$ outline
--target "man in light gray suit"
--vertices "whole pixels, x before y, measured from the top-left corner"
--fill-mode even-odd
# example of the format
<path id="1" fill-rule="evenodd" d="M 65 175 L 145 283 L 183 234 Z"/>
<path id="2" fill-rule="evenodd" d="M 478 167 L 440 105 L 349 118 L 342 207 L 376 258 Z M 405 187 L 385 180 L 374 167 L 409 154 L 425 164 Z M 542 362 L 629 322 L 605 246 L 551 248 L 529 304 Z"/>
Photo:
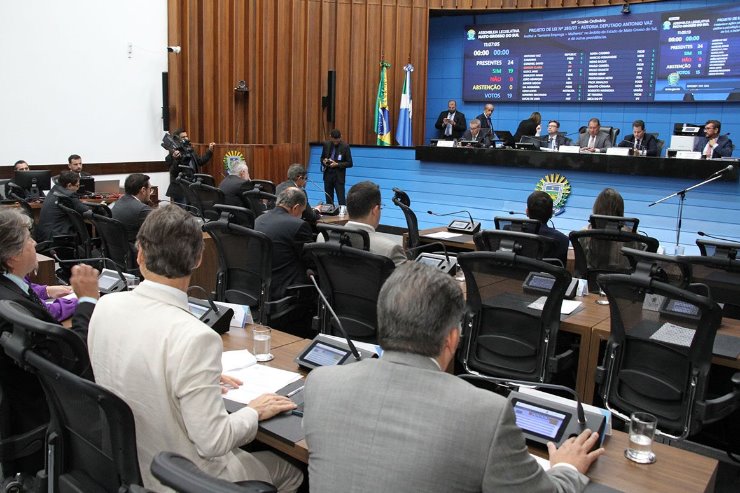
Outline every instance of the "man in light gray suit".
<path id="1" fill-rule="evenodd" d="M 587 131 L 579 135 L 578 144 L 582 152 L 602 153 L 607 151 L 605 150 L 613 145 L 612 144 L 609 134 L 600 131 L 600 122 L 598 118 L 591 118 L 588 124 Z"/>
<path id="2" fill-rule="evenodd" d="M 360 229 L 368 232 L 370 243 L 370 252 L 390 258 L 396 266 L 406 262 L 407 258 L 400 244 L 385 236 L 374 231 L 380 223 L 381 211 L 381 194 L 379 186 L 371 181 L 364 181 L 351 186 L 347 196 L 347 209 L 349 216 L 349 220 L 345 225 L 346 227 Z M 317 241 L 322 242 L 324 237 L 320 235 Z"/>
<path id="3" fill-rule="evenodd" d="M 588 453 L 599 437 L 587 430 L 558 449 L 552 444 L 548 444 L 552 468 L 546 473 L 528 453 L 522 433 L 517 427 L 511 406 L 505 398 L 481 389 L 443 371 L 453 359 L 460 337 L 460 322 L 464 306 L 462 291 L 453 278 L 432 267 L 410 262 L 397 268 L 384 285 L 378 298 L 378 341 L 385 352 L 380 359 L 370 359 L 345 366 L 321 367 L 311 372 L 305 386 L 305 411 L 303 424 L 309 451 L 310 490 L 324 493 L 386 491 L 461 492 L 524 491 L 528 492 L 581 491 L 588 482 L 585 472 L 604 449 Z"/>

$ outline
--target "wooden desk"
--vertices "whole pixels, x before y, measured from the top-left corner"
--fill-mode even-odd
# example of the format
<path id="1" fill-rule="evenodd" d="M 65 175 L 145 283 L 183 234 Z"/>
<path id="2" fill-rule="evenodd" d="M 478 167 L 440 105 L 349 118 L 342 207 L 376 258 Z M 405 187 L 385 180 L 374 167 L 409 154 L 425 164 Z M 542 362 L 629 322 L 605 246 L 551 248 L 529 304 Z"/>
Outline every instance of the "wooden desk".
<path id="1" fill-rule="evenodd" d="M 57 285 L 58 283 L 56 279 L 55 268 L 55 260 L 39 253 L 36 254 L 38 265 L 37 273 L 32 273 L 29 277 L 31 281 L 37 284 L 50 285 Z"/>
<path id="2" fill-rule="evenodd" d="M 216 279 L 219 267 L 219 262 L 218 253 L 214 242 L 211 236 L 207 233 L 203 232 L 204 249 L 201 264 L 193 271 L 190 282 L 191 286 L 197 285 L 205 289 L 208 294 L 216 290 Z M 194 293 L 196 297 L 201 297 L 202 293 L 200 294 Z"/>
<path id="3" fill-rule="evenodd" d="M 610 318 L 608 317 L 595 325 L 594 324 L 589 344 L 588 353 L 588 362 L 584 371 L 585 376 L 584 391 L 581 397 L 585 403 L 592 403 L 595 392 L 595 373 L 597 366 L 601 363 L 600 358 L 601 345 L 607 341 L 610 335 Z M 724 334 L 736 337 L 740 337 L 740 320 L 723 318 L 722 323 L 717 333 Z M 712 360 L 712 364 L 719 365 L 740 370 L 740 356 L 734 359 L 718 356 L 713 356 Z"/>
<path id="4" fill-rule="evenodd" d="M 332 224 L 342 226 L 347 223 L 349 219 L 348 215 L 341 216 L 337 215 L 331 216 L 333 215 L 323 215 L 318 219 L 317 223 Z"/>
<path id="5" fill-rule="evenodd" d="M 658 459 L 656 463 L 651 465 L 639 465 L 628 460 L 622 455 L 628 441 L 627 433 L 614 431 L 612 436 L 607 437 L 605 444 L 606 452 L 591 468 L 588 474 L 591 480 L 626 492 L 645 493 L 681 491 L 686 492 L 710 492 L 714 490 L 717 467 L 717 461 L 679 449 L 656 443 L 654 449 Z M 273 329 L 272 338 L 274 359 L 267 364 L 279 368 L 304 373 L 293 360 L 298 353 L 305 348 L 308 341 L 281 332 Z M 305 439 L 293 444 L 275 438 L 262 432 L 258 432 L 257 439 L 275 449 L 308 464 L 308 451 Z M 251 329 L 231 329 L 229 333 L 223 336 L 225 349 L 242 349 L 251 345 Z M 546 451 L 542 449 L 529 449 L 533 453 L 546 458 Z"/>

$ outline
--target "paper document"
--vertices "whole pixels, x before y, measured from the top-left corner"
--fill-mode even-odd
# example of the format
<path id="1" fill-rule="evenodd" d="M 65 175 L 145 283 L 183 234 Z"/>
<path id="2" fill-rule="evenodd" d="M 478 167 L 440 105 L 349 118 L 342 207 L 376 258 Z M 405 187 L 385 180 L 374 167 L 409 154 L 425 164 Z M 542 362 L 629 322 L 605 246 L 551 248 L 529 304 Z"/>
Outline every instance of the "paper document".
<path id="1" fill-rule="evenodd" d="M 382 356 L 383 352 L 382 348 L 378 345 L 362 342 L 352 340 L 355 346 L 355 347 L 360 349 L 374 353 L 378 355 L 378 356 Z M 346 339 L 342 337 L 335 336 L 324 334 L 324 336 L 346 344 Z"/>
<path id="2" fill-rule="evenodd" d="M 247 404 L 252 400 L 265 393 L 272 393 L 303 377 L 298 373 L 279 369 L 257 364 L 256 358 L 247 350 L 222 352 L 222 370 L 224 374 L 237 378 L 244 383 L 238 388 L 229 390 L 223 397 L 236 402 Z"/>
<path id="3" fill-rule="evenodd" d="M 565 315 L 569 315 L 580 306 L 582 302 L 574 300 L 563 300 L 562 303 L 560 313 Z M 547 298 L 546 296 L 542 296 L 527 306 L 530 308 L 537 310 L 543 310 Z"/>
<path id="4" fill-rule="evenodd" d="M 463 234 L 448 232 L 450 231 L 440 231 L 434 233 L 423 235 L 428 238 L 439 239 L 449 239 L 459 237 Z"/>

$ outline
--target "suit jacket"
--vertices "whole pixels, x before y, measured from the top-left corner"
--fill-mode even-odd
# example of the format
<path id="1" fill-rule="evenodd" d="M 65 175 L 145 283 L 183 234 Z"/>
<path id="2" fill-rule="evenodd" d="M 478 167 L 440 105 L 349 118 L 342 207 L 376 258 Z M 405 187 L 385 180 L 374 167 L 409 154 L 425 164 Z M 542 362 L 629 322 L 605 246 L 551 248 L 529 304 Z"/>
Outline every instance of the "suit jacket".
<path id="1" fill-rule="evenodd" d="M 4 351 L 0 351 L 0 384 L 4 393 L 3 400 L 8 406 L 8 418 L 9 430 L 12 435 L 28 431 L 49 421 L 49 416 L 46 398 L 39 381 L 36 376 L 20 368 Z M 48 323 L 57 323 L 56 319 L 42 306 L 31 300 L 28 294 L 23 292 L 14 282 L 0 274 L 0 299 L 16 301 L 30 312 L 35 317 Z M 86 341 L 89 321 L 95 305 L 87 302 L 78 304 L 72 320 L 72 331 L 79 335 L 83 341 Z M 0 332 L 11 331 L 12 327 L 4 319 L 0 319 Z M 37 457 L 39 465 L 43 467 L 45 451 L 41 450 Z"/>
<path id="2" fill-rule="evenodd" d="M 657 157 L 659 152 L 658 149 L 658 144 L 657 140 L 654 135 L 645 133 L 642 140 L 640 148 L 645 150 L 647 156 Z M 634 148 L 635 140 L 634 134 L 630 134 L 625 137 L 622 142 L 619 143 L 618 147 Z"/>
<path id="3" fill-rule="evenodd" d="M 148 215 L 153 209 L 149 206 L 130 194 L 124 194 L 120 199 L 115 202 L 111 210 L 113 218 L 121 222 L 126 230 L 127 239 L 131 244 L 135 243 L 137 234 L 141 226 Z"/>
<path id="4" fill-rule="evenodd" d="M 492 118 L 489 123 L 489 119 L 483 113 L 475 117 L 481 122 L 481 129 L 489 129 L 489 131 L 488 135 L 490 135 L 494 130 L 492 124 Z"/>
<path id="5" fill-rule="evenodd" d="M 212 158 L 212 151 L 209 149 L 201 156 L 193 151 L 192 157 L 188 163 L 181 158 L 175 158 L 169 153 L 165 158 L 165 162 L 168 167 L 170 175 L 170 184 L 165 195 L 175 200 L 180 200 L 184 197 L 180 197 L 178 188 L 173 183 L 177 178 L 180 171 L 179 165 L 190 166 L 193 173 L 198 173 L 201 167 L 205 165 Z"/>
<path id="6" fill-rule="evenodd" d="M 490 146 L 489 133 L 488 129 L 481 128 L 475 138 L 472 136 L 472 132 L 469 129 L 464 132 L 462 136 L 462 140 L 474 140 L 479 143 L 486 147 Z"/>
<path id="7" fill-rule="evenodd" d="M 307 206 L 302 216 L 303 221 L 304 220 L 312 223 L 316 223 L 321 216 L 316 210 L 311 207 L 309 202 L 307 193 L 305 189 L 302 189 L 306 196 L 306 200 Z M 282 182 L 276 186 L 276 195 L 280 194 L 284 189 L 291 187 L 297 187 L 295 183 L 291 180 L 287 180 Z"/>
<path id="8" fill-rule="evenodd" d="M 241 193 L 251 190 L 253 188 L 250 181 L 245 180 L 236 175 L 229 175 L 219 184 L 219 188 L 224 194 L 225 204 L 240 207 L 244 207 L 244 204 L 241 198 Z"/>
<path id="9" fill-rule="evenodd" d="M 571 139 L 559 134 L 555 138 L 556 144 L 558 148 L 562 146 L 571 145 L 572 143 Z M 540 137 L 541 142 L 540 147 L 543 148 L 549 148 L 549 138 L 550 140 L 549 134 Z"/>
<path id="10" fill-rule="evenodd" d="M 323 163 L 324 159 L 331 158 L 334 150 L 334 159 L 338 164 L 336 168 L 322 167 L 324 179 L 333 174 L 336 174 L 336 183 L 345 183 L 346 168 L 351 168 L 353 164 L 350 147 L 346 142 L 340 141 L 335 151 L 333 141 L 326 141 L 323 145 L 322 153 L 320 158 L 320 162 Z"/>
<path id="11" fill-rule="evenodd" d="M 599 131 L 596 137 L 595 144 L 595 148 L 600 152 L 605 152 L 607 147 L 612 147 L 612 143 L 609 135 L 605 132 Z M 586 131 L 586 132 L 579 134 L 578 143 L 579 147 L 584 148 L 588 147 L 588 143 L 590 138 L 590 134 Z"/>
<path id="12" fill-rule="evenodd" d="M 567 266 L 567 256 L 569 244 L 569 237 L 556 229 L 549 227 L 547 223 L 542 223 L 538 234 L 545 237 L 550 238 L 554 241 L 549 248 L 546 248 L 543 257 L 546 258 L 555 258 L 560 259 L 563 264 L 563 268 Z"/>
<path id="13" fill-rule="evenodd" d="M 521 121 L 514 135 L 514 143 L 520 142 L 521 136 L 535 136 L 537 132 L 537 127 L 538 125 L 536 121 L 532 119 L 526 119 Z"/>
<path id="14" fill-rule="evenodd" d="M 407 261 L 407 257 L 405 254 L 401 245 L 381 234 L 377 233 L 373 227 L 367 224 L 350 220 L 344 225 L 349 228 L 355 228 L 367 231 L 370 241 L 370 252 L 376 254 L 384 256 L 390 259 L 397 266 Z M 323 234 L 317 237 L 317 242 L 324 242 Z"/>
<path id="15" fill-rule="evenodd" d="M 306 268 L 302 259 L 302 250 L 305 243 L 313 241 L 313 236 L 309 224 L 301 219 L 291 216 L 283 207 L 277 206 L 275 208 L 259 216 L 256 220 L 254 229 L 267 235 L 272 241 L 272 276 L 270 294 L 270 299 L 275 300 L 283 297 L 287 287 L 297 284 L 307 283 Z"/>
<path id="16" fill-rule="evenodd" d="M 122 398 L 131 407 L 135 420 L 138 456 L 144 485 L 157 491 L 173 491 L 163 487 L 151 474 L 149 466 L 157 452 L 168 450 L 183 455 L 209 474 L 231 481 L 265 478 L 263 468 L 256 458 L 237 448 L 253 440 L 257 430 L 257 412 L 247 406 L 232 414 L 226 413 L 220 389 L 222 342 L 218 334 L 189 313 L 186 294 L 145 280 L 134 291 L 111 294 L 102 297 L 90 322 L 88 345 L 97 383 L 109 389 Z"/>
<path id="17" fill-rule="evenodd" d="M 50 241 L 54 236 L 61 235 L 71 235 L 76 233 L 73 225 L 69 220 L 66 214 L 56 205 L 60 202 L 82 214 L 86 212 L 90 209 L 81 202 L 74 193 L 58 185 L 54 185 L 45 200 L 41 209 L 38 223 L 36 227 L 36 240 L 40 242 L 43 241 Z"/>
<path id="18" fill-rule="evenodd" d="M 450 138 L 456 139 L 460 139 L 467 128 L 467 122 L 464 114 L 457 109 L 453 116 L 452 134 Z M 445 131 L 446 126 L 443 122 L 444 119 L 448 117 L 449 112 L 446 110 L 441 112 L 435 124 L 435 128 L 440 129 L 440 138 L 446 138 Z"/>
<path id="19" fill-rule="evenodd" d="M 717 139 L 717 144 L 714 148 L 712 158 L 731 157 L 733 150 L 733 146 L 732 142 L 727 135 L 720 135 Z M 700 137 L 697 141 L 694 147 L 694 151 L 703 152 L 709 140 L 705 137 Z"/>
<path id="20" fill-rule="evenodd" d="M 442 372 L 430 358 L 414 354 L 388 351 L 380 359 L 366 360 L 351 365 L 318 368 L 309 374 L 305 388 L 305 411 L 303 423 L 309 452 L 310 491 L 355 493 L 372 491 L 461 492 L 524 491 L 528 492 L 579 491 L 586 486 L 588 478 L 568 468 L 556 467 L 545 473 L 528 452 L 523 435 L 516 425 L 511 405 L 503 397 L 475 387 L 455 376 Z"/>

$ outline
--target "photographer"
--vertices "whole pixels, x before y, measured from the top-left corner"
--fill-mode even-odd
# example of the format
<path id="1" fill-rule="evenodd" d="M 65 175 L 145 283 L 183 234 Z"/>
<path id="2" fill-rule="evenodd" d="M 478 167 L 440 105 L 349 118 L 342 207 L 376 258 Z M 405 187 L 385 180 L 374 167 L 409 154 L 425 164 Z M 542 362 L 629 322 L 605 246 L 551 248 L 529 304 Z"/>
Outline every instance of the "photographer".
<path id="1" fill-rule="evenodd" d="M 198 173 L 202 167 L 211 159 L 215 143 L 211 141 L 205 154 L 201 156 L 194 152 L 192 145 L 185 130 L 179 127 L 169 135 L 165 135 L 163 139 L 162 146 L 170 153 L 164 158 L 169 169 L 171 182 L 166 193 L 173 201 L 183 203 L 185 202 L 185 197 L 181 196 L 180 188 L 173 184 L 181 171 L 187 180 L 192 180 L 193 174 Z M 187 166 L 189 170 L 181 169 L 180 166 Z"/>

